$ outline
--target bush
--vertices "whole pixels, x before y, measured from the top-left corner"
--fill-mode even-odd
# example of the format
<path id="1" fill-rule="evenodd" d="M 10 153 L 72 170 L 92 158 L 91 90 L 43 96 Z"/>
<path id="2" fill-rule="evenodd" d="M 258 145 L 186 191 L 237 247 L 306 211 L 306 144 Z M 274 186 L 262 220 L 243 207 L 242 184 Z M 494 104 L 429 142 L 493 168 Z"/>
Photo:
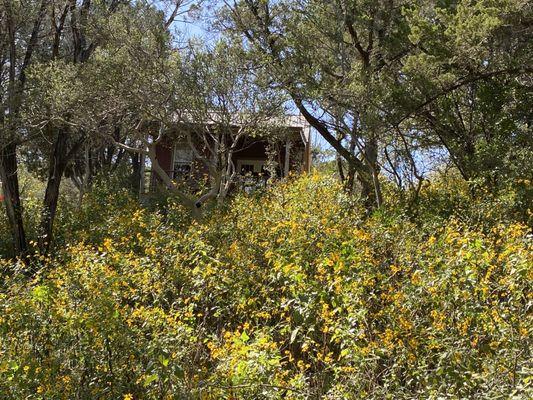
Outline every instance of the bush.
<path id="1" fill-rule="evenodd" d="M 57 229 L 65 247 L 31 281 L 12 274 L 13 262 L 3 261 L 3 289 L 0 294 L 0 392 L 5 399 L 98 399 L 207 398 L 218 399 L 503 398 L 528 398 L 531 394 L 531 359 L 529 340 L 532 333 L 530 282 L 533 278 L 532 236 L 526 226 L 507 217 L 476 225 L 480 211 L 475 202 L 465 203 L 460 213 L 435 207 L 430 198 L 446 199 L 446 187 L 432 186 L 423 192 L 418 217 L 407 216 L 396 207 L 366 217 L 359 204 L 345 195 L 336 181 L 317 174 L 278 184 L 262 194 L 236 196 L 225 208 L 216 209 L 201 221 L 190 221 L 183 208 L 169 201 L 163 213 L 142 208 L 122 193 L 99 192 L 90 196 L 81 214 L 64 215 Z"/>

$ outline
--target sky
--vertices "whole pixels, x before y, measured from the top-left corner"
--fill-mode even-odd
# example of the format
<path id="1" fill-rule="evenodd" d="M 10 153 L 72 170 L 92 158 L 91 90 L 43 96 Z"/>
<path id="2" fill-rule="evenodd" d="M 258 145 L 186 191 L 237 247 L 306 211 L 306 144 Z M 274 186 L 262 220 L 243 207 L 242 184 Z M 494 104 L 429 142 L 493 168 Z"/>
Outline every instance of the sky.
<path id="1" fill-rule="evenodd" d="M 208 13 L 212 13 L 213 7 L 217 7 L 216 2 L 210 1 L 205 1 L 202 10 L 203 18 L 197 18 L 196 12 L 192 16 L 186 15 L 179 16 L 172 25 L 171 28 L 179 39 L 185 41 L 191 39 L 198 38 L 208 43 L 216 40 L 217 34 L 210 27 L 209 22 L 204 16 Z M 331 149 L 331 147 L 313 128 L 311 131 L 311 145 L 324 149 Z M 168 16 L 172 11 L 171 5 L 168 0 L 164 1 L 156 0 L 155 3 L 157 7 L 165 11 Z M 291 113 L 297 114 L 296 106 L 292 108 Z"/>

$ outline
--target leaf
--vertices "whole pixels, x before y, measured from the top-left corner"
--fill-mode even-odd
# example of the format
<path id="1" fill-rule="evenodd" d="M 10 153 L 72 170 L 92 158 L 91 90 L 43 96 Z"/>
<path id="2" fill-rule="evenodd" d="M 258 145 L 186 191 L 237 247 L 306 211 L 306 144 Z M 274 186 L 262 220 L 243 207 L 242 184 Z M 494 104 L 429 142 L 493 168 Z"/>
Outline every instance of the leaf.
<path id="1" fill-rule="evenodd" d="M 290 342 L 291 345 L 295 340 L 297 335 L 300 329 L 300 327 L 295 328 L 291 333 Z"/>
<path id="2" fill-rule="evenodd" d="M 157 374 L 153 374 L 145 377 L 144 384 L 145 387 L 149 385 L 153 382 L 159 379 L 159 378 Z"/>
<path id="3" fill-rule="evenodd" d="M 167 367 L 169 363 L 169 359 L 164 357 L 165 356 L 160 355 L 158 358 L 161 364 L 165 367 Z"/>
<path id="4" fill-rule="evenodd" d="M 185 375 L 183 369 L 181 367 L 177 366 L 174 371 L 177 378 L 182 379 L 183 379 Z"/>

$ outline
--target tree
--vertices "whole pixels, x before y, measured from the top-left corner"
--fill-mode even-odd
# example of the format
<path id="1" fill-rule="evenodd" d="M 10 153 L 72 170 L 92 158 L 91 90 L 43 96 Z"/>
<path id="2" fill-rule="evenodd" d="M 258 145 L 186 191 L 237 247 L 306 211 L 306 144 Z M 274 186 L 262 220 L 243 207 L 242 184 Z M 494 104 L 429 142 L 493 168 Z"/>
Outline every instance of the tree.
<path id="1" fill-rule="evenodd" d="M 352 0 L 322 1 L 318 0 L 270 1 L 243 0 L 228 2 L 221 12 L 220 25 L 225 34 L 241 36 L 255 53 L 256 60 L 271 76 L 272 84 L 285 90 L 306 119 L 339 154 L 339 173 L 351 189 L 354 173 L 370 208 L 381 203 L 380 186 L 378 176 L 382 165 L 390 165 L 390 147 L 395 147 L 402 164 L 411 169 L 419 149 L 439 147 L 445 150 L 466 179 L 476 176 L 484 169 L 494 171 L 496 159 L 504 159 L 501 145 L 512 143 L 523 146 L 527 141 L 528 123 L 522 108 L 528 88 L 526 76 L 532 71 L 527 62 L 531 43 L 523 37 L 528 30 L 527 19 L 531 12 L 525 3 L 513 0 L 467 2 L 463 1 L 439 2 L 428 0 L 397 0 L 374 2 Z M 464 120 L 471 107 L 472 126 L 467 128 Z M 487 122 L 494 124 L 490 136 L 483 133 Z M 493 111 L 505 109 L 497 118 Z M 505 115 L 512 108 L 513 113 L 508 119 Z"/>
<path id="2" fill-rule="evenodd" d="M 85 65 L 84 92 L 90 100 L 86 105 L 88 118 L 84 123 L 87 130 L 93 135 L 106 143 L 131 153 L 139 166 L 145 156 L 149 159 L 153 170 L 170 190 L 189 208 L 194 209 L 194 199 L 182 191 L 172 180 L 168 172 L 163 170 L 157 159 L 156 147 L 181 118 L 183 108 L 179 75 L 181 66 L 180 52 L 174 48 L 174 38 L 168 28 L 171 21 L 158 10 L 148 5 L 139 4 L 135 7 L 123 8 L 101 27 L 100 31 L 106 38 L 105 42 L 96 49 L 93 59 Z M 121 134 L 117 135 L 117 129 Z"/>
<path id="3" fill-rule="evenodd" d="M 203 49 L 192 45 L 190 55 L 182 61 L 183 74 L 180 80 L 183 86 L 184 103 L 187 107 L 183 114 L 183 123 L 180 128 L 197 158 L 208 169 L 210 190 L 195 203 L 199 206 L 208 199 L 216 198 L 219 203 L 223 202 L 230 188 L 234 184 L 239 172 L 233 162 L 234 155 L 240 149 L 251 145 L 258 140 L 267 140 L 274 141 L 283 135 L 282 128 L 284 111 L 283 106 L 285 99 L 278 91 L 270 89 L 253 64 L 247 61 L 245 50 L 240 45 L 220 40 L 212 49 Z"/>
<path id="4" fill-rule="evenodd" d="M 47 254 L 52 240 L 53 225 L 56 213 L 61 182 L 69 164 L 82 147 L 87 137 L 77 122 L 81 115 L 79 107 L 84 94 L 79 91 L 82 86 L 73 83 L 83 66 L 88 61 L 103 38 L 95 28 L 104 22 L 125 3 L 118 0 L 95 2 L 85 0 L 80 2 L 76 1 L 66 1 L 59 4 L 52 2 L 46 8 L 46 22 L 51 24 L 53 29 L 43 36 L 40 45 L 38 62 L 29 70 L 31 81 L 31 90 L 26 92 L 22 109 L 25 118 L 20 128 L 33 134 L 32 140 L 25 145 L 47 162 L 46 188 L 43 200 L 38 240 L 39 250 Z"/>
<path id="5" fill-rule="evenodd" d="M 17 150 L 22 140 L 23 133 L 19 130 L 20 112 L 23 96 L 27 82 L 27 70 L 34 60 L 42 33 L 45 16 L 50 0 L 30 1 L 23 5 L 20 1 L 3 0 L 0 6 L 0 73 L 0 179 L 3 183 L 6 211 L 12 234 L 14 251 L 15 255 L 22 256 L 27 252 L 26 236 L 23 223 L 23 206 L 20 196 L 18 177 L 18 169 Z"/>
<path id="6" fill-rule="evenodd" d="M 439 143 L 449 154 L 450 158 L 465 180 L 476 181 L 486 187 L 496 188 L 516 173 L 517 162 L 527 169 L 527 151 L 532 149 L 530 129 L 531 121 L 531 101 L 527 93 L 531 90 L 529 79 L 533 70 L 530 64 L 531 42 L 527 37 L 532 33 L 526 22 L 531 16 L 531 9 L 524 2 L 509 0 L 492 2 L 454 2 L 446 6 L 437 6 L 429 2 L 419 2 L 405 12 L 410 28 L 409 38 L 418 49 L 406 59 L 401 71 L 403 79 L 400 97 L 395 98 L 405 107 L 397 109 L 414 136 L 426 142 Z"/>
<path id="7" fill-rule="evenodd" d="M 145 31 L 154 32 L 158 30 L 170 40 L 168 28 L 181 13 L 184 6 L 192 7 L 194 3 L 190 1 L 161 2 L 161 6 L 167 6 L 168 14 L 144 1 L 125 1 L 115 0 L 99 2 L 69 0 L 59 7 L 56 3 L 49 5 L 47 17 L 53 28 L 52 34 L 44 37 L 39 62 L 31 70 L 32 88 L 25 98 L 25 129 L 37 133 L 27 148 L 27 152 L 33 152 L 39 158 L 47 161 L 47 183 L 43 204 L 38 242 L 41 252 L 46 253 L 50 247 L 61 182 L 65 174 L 73 177 L 79 188 L 81 200 L 95 165 L 111 165 L 116 147 L 110 140 L 102 141 L 101 132 L 110 132 L 109 137 L 119 139 L 126 136 L 119 122 L 126 115 L 119 115 L 116 108 L 105 99 L 105 93 L 97 92 L 95 88 L 105 89 L 105 85 L 97 85 L 99 71 L 91 63 L 97 49 L 106 48 L 108 43 L 116 44 L 116 33 L 111 30 L 121 22 L 123 28 L 132 22 L 137 32 Z M 102 147 L 106 147 L 106 156 L 98 161 L 90 155 L 101 155 Z M 119 149 L 116 155 L 116 166 L 123 157 L 125 149 Z M 82 158 L 81 178 L 75 174 L 80 173 L 79 162 Z M 117 62 L 116 58 L 107 60 L 114 66 Z M 135 38 L 140 42 L 144 39 L 139 35 Z M 115 97 L 122 105 L 125 100 Z M 122 39 L 127 36 L 127 31 L 123 31 Z M 85 153 L 80 156 L 82 147 Z M 40 170 L 45 169 L 41 162 Z"/>
<path id="8" fill-rule="evenodd" d="M 363 196 L 369 208 L 381 205 L 382 199 L 379 178 L 380 141 L 387 127 L 381 108 L 383 93 L 391 82 L 386 76 L 396 69 L 399 62 L 411 50 L 401 9 L 405 1 L 370 2 L 362 1 L 334 1 L 303 0 L 299 1 L 235 1 L 224 10 L 222 24 L 226 31 L 243 35 L 270 74 L 273 84 L 286 90 L 297 108 L 307 120 L 338 153 L 348 166 L 347 185 L 351 191 L 354 177 L 360 182 Z"/>

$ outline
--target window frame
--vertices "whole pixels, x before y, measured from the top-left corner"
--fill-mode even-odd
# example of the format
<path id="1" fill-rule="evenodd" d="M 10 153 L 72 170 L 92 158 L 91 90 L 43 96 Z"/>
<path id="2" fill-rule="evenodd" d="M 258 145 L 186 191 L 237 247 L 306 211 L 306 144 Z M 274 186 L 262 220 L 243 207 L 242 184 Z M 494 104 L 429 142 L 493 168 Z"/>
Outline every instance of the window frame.
<path id="1" fill-rule="evenodd" d="M 239 174 L 242 174 L 242 167 L 245 165 L 252 165 L 253 167 L 253 173 L 255 174 L 259 174 L 263 172 L 263 169 L 266 165 L 266 160 L 258 159 L 237 159 L 236 166 L 236 168 Z"/>
<path id="2" fill-rule="evenodd" d="M 194 159 L 194 155 L 193 151 L 187 143 L 179 142 L 174 144 L 172 156 L 172 173 L 174 179 L 178 178 L 186 179 L 190 174 L 192 170 L 192 166 Z M 188 172 L 181 172 L 177 173 L 177 166 L 184 167 L 188 167 Z M 183 157 L 183 152 L 187 153 L 185 157 Z"/>

